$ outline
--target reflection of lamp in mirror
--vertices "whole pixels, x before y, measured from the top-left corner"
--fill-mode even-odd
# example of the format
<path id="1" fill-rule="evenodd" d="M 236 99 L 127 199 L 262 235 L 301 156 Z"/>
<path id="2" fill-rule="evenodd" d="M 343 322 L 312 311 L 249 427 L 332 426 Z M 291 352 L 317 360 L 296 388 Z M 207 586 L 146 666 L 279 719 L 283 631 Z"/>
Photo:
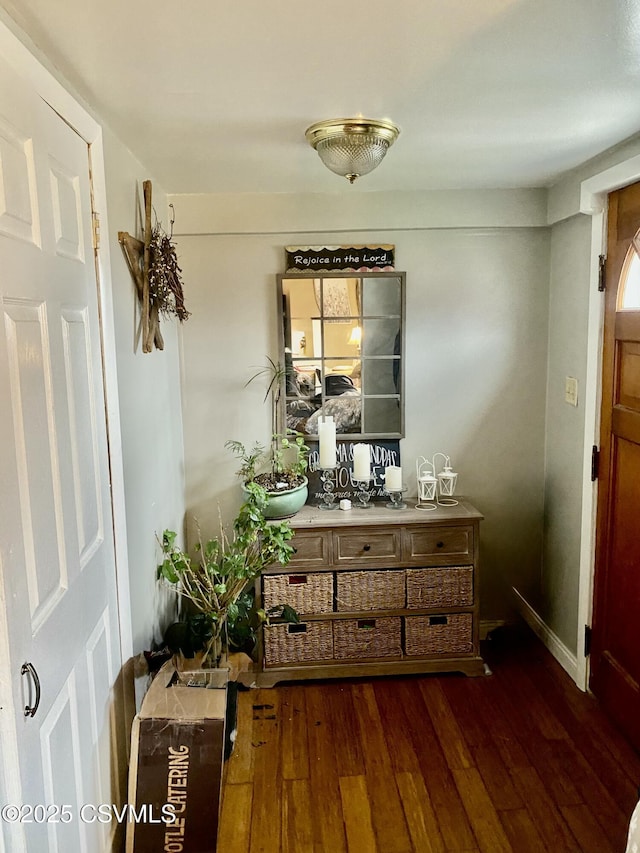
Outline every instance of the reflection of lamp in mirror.
<path id="1" fill-rule="evenodd" d="M 356 346 L 358 354 L 360 352 L 362 337 L 362 330 L 361 326 L 354 326 L 351 330 L 350 338 L 349 339 L 348 344 L 352 346 Z"/>

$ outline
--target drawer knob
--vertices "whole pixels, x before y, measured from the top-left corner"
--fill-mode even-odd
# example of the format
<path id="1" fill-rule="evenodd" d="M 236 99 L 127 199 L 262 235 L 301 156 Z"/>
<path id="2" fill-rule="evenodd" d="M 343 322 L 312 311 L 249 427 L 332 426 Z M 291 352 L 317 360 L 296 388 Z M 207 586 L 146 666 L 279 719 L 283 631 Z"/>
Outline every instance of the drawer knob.
<path id="1" fill-rule="evenodd" d="M 444 547 L 444 543 L 441 541 L 440 541 L 436 543 L 437 548 L 442 548 Z"/>
<path id="2" fill-rule="evenodd" d="M 371 545 L 370 544 L 366 544 L 363 546 L 363 550 L 365 551 L 369 551 L 371 549 Z"/>

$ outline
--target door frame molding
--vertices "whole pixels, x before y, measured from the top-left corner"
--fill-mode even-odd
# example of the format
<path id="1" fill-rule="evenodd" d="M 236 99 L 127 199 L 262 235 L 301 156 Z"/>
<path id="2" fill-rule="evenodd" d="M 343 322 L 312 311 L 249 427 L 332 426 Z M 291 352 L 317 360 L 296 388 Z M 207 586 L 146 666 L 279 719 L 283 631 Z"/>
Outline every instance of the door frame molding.
<path id="1" fill-rule="evenodd" d="M 120 649 L 123 663 L 130 659 L 133 653 L 124 479 L 118 388 L 111 266 L 108 235 L 107 200 L 102 126 L 57 78 L 56 73 L 47 59 L 19 28 L 4 9 L 0 8 L 0 50 L 6 60 L 35 90 L 79 135 L 89 146 L 95 208 L 99 215 L 103 238 L 98 253 L 98 295 L 103 352 L 103 374 L 111 482 L 111 495 L 118 603 Z M 0 771 L 0 796 L 3 802 L 20 803 L 19 774 L 10 771 L 18 766 L 18 738 L 14 723 L 13 697 L 9 697 L 5 713 L 0 714 L 0 742 L 5 760 Z M 0 630 L 0 684 L 10 684 L 9 659 L 9 638 L 6 630 Z M 0 833 L 0 853 L 4 852 L 3 833 L 8 828 L 13 850 L 24 850 L 24 839 L 17 824 L 5 825 Z M 3 594 L 0 587 L 0 606 Z"/>
<path id="2" fill-rule="evenodd" d="M 598 292 L 599 256 L 606 253 L 608 193 L 640 180 L 640 155 L 635 155 L 583 181 L 580 186 L 580 212 L 591 216 L 591 242 L 586 373 L 584 398 L 585 404 L 582 507 L 578 610 L 577 660 L 575 677 L 577 685 L 583 690 L 588 690 L 589 658 L 581 654 L 584 647 L 584 625 L 591 625 L 594 593 L 597 483 L 591 483 L 591 457 L 593 445 L 600 446 L 600 413 L 602 390 L 602 357 L 604 313 L 604 293 Z"/>

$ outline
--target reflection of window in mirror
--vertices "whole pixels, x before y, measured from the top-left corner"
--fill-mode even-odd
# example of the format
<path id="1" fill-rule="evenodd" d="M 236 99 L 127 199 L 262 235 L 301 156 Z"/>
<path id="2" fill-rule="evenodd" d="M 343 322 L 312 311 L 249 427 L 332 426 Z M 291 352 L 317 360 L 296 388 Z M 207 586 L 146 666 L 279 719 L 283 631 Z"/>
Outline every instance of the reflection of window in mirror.
<path id="1" fill-rule="evenodd" d="M 403 363 L 404 273 L 303 273 L 278 276 L 282 309 L 281 358 L 287 369 L 286 392 L 284 401 L 287 426 L 313 436 L 317 435 L 319 417 L 330 414 L 335 418 L 337 434 L 347 437 L 402 437 L 404 427 L 403 388 Z"/>

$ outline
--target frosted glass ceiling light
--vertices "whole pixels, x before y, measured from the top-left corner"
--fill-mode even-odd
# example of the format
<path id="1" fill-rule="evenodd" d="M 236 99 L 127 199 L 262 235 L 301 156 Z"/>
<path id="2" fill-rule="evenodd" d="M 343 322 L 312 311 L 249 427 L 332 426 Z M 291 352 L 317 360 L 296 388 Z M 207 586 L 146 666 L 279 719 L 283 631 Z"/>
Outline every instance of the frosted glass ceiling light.
<path id="1" fill-rule="evenodd" d="M 348 179 L 351 184 L 359 177 L 370 172 L 378 166 L 399 134 L 399 128 L 389 121 L 358 118 L 345 119 L 343 118 L 318 122 L 309 127 L 305 133 L 308 142 L 316 150 L 324 164 L 333 172 Z"/>

